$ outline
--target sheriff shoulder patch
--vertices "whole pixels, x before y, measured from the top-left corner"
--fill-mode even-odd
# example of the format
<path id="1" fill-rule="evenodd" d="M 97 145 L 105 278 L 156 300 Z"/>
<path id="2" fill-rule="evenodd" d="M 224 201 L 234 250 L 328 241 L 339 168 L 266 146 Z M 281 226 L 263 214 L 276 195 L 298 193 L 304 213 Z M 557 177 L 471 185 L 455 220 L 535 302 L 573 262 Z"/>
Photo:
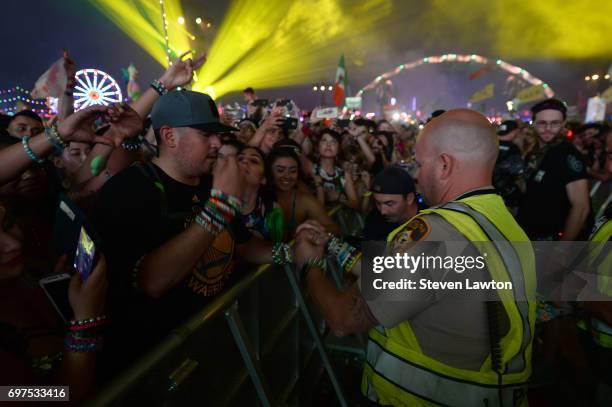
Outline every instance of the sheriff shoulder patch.
<path id="1" fill-rule="evenodd" d="M 423 240 L 429 235 L 431 228 L 427 221 L 421 217 L 417 217 L 410 221 L 402 231 L 396 236 L 395 241 L 397 243 L 402 243 L 412 241 L 418 241 Z"/>

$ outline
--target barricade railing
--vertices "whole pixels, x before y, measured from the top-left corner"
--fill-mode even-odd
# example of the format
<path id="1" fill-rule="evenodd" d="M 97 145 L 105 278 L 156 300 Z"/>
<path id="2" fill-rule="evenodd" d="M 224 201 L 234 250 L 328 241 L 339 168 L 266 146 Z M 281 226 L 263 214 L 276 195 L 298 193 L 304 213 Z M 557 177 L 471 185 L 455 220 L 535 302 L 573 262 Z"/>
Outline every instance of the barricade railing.
<path id="1" fill-rule="evenodd" d="M 262 406 L 273 406 L 285 404 L 293 394 L 297 394 L 298 403 L 302 377 L 315 351 L 319 354 L 323 369 L 327 374 L 339 405 L 346 406 L 347 402 L 336 373 L 329 358 L 325 344 L 321 336 L 324 332 L 324 322 L 317 322 L 310 311 L 300 285 L 299 275 L 289 265 L 282 267 L 293 296 L 292 304 L 269 332 L 267 340 L 263 342 L 260 327 L 270 311 L 260 312 L 263 304 L 270 296 L 260 299 L 261 283 L 268 278 L 266 285 L 274 280 L 278 281 L 275 267 L 264 265 L 249 273 L 218 296 L 181 326 L 175 329 L 162 341 L 137 362 L 123 371 L 95 394 L 86 404 L 96 406 L 130 404 L 128 395 L 136 389 L 148 386 L 165 398 L 164 405 L 172 404 L 173 395 L 181 390 L 181 386 L 188 381 L 197 382 L 197 371 L 203 372 L 199 365 L 205 364 L 207 360 L 198 361 L 191 353 L 197 353 L 196 349 L 184 350 L 187 344 L 199 339 L 216 322 L 223 319 L 239 352 L 243 366 L 230 385 L 216 391 L 225 393 L 218 405 L 230 405 L 249 377 L 255 391 L 256 398 Z M 295 360 L 290 367 L 292 373 L 288 381 L 274 395 L 261 363 L 279 347 L 280 340 L 289 332 L 293 334 L 287 357 Z M 300 323 L 298 313 L 301 313 L 312 344 L 308 344 Z M 328 213 L 335 217 L 345 209 L 336 206 Z M 335 272 L 331 274 L 340 288 L 342 278 Z M 167 379 L 161 380 L 150 379 L 156 372 Z M 247 312 L 251 317 L 244 323 L 241 313 Z M 345 225 L 340 224 L 343 233 L 349 233 Z M 211 334 L 218 335 L 222 334 L 218 328 Z M 219 365 L 212 364 L 209 369 L 218 369 Z M 198 389 L 198 385 L 192 383 L 190 389 Z M 253 405 L 257 404 L 255 399 L 251 399 Z M 161 383 L 166 389 L 159 389 Z M 190 353 L 186 359 L 184 353 Z M 204 335 L 210 340 L 210 335 Z"/>

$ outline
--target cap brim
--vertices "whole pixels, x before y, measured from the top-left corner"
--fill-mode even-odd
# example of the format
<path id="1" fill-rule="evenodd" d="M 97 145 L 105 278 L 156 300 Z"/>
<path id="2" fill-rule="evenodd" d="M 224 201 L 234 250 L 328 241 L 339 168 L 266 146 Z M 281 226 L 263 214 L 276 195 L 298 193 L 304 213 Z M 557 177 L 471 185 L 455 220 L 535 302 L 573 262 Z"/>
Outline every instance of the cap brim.
<path id="1" fill-rule="evenodd" d="M 206 123 L 204 124 L 197 124 L 186 126 L 212 133 L 225 133 L 230 132 L 239 131 L 239 129 L 232 126 L 229 126 L 222 123 Z"/>

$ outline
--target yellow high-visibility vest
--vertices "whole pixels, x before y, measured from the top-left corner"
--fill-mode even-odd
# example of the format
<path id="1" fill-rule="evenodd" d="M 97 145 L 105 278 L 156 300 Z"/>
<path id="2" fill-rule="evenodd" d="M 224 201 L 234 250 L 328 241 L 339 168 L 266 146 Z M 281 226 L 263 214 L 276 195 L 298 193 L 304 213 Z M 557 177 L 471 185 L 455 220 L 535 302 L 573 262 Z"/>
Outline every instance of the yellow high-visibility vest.
<path id="1" fill-rule="evenodd" d="M 508 211 L 501 197 L 491 192 L 459 199 L 438 207 L 422 211 L 417 217 L 424 214 L 437 214 L 453 226 L 471 242 L 487 242 L 496 249 L 486 255 L 486 265 L 493 279 L 499 281 L 512 281 L 513 290 L 497 290 L 510 324 L 508 331 L 499 341 L 503 369 L 500 387 L 500 375 L 492 369 L 490 353 L 478 370 L 461 369 L 443 363 L 424 354 L 408 320 L 391 328 L 377 327 L 370 330 L 367 355 L 362 382 L 362 392 L 366 397 L 383 405 L 404 406 L 425 406 L 440 405 L 463 406 L 495 406 L 500 404 L 500 395 L 504 406 L 526 405 L 526 383 L 531 373 L 531 356 L 535 322 L 535 298 L 536 282 L 534 253 L 528 238 Z M 389 234 L 389 242 L 408 225 L 409 221 Z"/>
<path id="2" fill-rule="evenodd" d="M 607 242 L 612 238 L 612 219 L 601 224 L 591 236 L 587 261 L 588 268 L 597 274 L 597 289 L 602 296 L 612 297 L 612 252 L 605 252 Z M 612 348 L 612 327 L 594 316 L 587 319 L 579 321 L 578 326 L 583 329 L 590 331 L 591 336 L 598 345 L 607 348 Z M 592 244 L 596 242 L 601 244 Z"/>

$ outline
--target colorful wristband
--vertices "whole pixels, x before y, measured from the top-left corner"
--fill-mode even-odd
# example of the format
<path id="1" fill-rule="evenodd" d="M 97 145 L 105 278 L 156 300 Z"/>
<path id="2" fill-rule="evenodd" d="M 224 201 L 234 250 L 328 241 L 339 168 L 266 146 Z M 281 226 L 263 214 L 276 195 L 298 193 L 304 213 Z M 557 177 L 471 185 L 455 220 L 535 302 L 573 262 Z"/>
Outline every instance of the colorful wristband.
<path id="1" fill-rule="evenodd" d="M 22 139 L 22 145 L 26 153 L 31 160 L 39 164 L 43 164 L 44 160 L 38 157 L 32 150 L 29 144 L 30 136 L 24 136 Z"/>

